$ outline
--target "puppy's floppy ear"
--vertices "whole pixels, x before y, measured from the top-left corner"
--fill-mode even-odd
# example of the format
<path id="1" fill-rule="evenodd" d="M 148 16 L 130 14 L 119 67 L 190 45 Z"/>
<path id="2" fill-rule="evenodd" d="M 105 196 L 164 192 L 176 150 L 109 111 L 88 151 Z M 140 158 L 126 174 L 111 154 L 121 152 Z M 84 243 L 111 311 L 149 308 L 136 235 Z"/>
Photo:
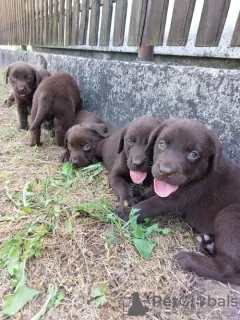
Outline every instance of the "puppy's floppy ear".
<path id="1" fill-rule="evenodd" d="M 10 65 L 5 72 L 5 81 L 6 85 L 8 82 L 9 75 L 11 67 Z"/>
<path id="2" fill-rule="evenodd" d="M 68 136 L 69 130 L 68 130 L 65 135 L 64 142 L 64 146 L 66 150 L 67 148 L 68 140 Z"/>
<path id="3" fill-rule="evenodd" d="M 126 128 L 122 131 L 119 143 L 118 152 L 118 154 L 121 153 L 124 147 L 124 139 L 126 132 L 127 128 Z"/>
<path id="4" fill-rule="evenodd" d="M 34 71 L 35 83 L 35 84 L 36 89 L 42 80 L 42 78 L 39 72 L 35 69 Z"/>
<path id="5" fill-rule="evenodd" d="M 219 161 L 222 155 L 222 146 L 220 140 L 213 132 L 209 131 L 209 136 L 212 144 L 213 154 L 213 164 L 212 162 L 213 171 L 217 171 L 218 167 Z"/>
<path id="6" fill-rule="evenodd" d="M 144 152 L 147 153 L 153 150 L 156 140 L 159 134 L 166 125 L 165 123 L 160 123 L 160 125 L 155 128 L 151 133 L 149 137 L 147 146 L 145 148 Z"/>
<path id="7" fill-rule="evenodd" d="M 90 125 L 90 126 L 100 137 L 104 138 L 110 136 L 110 132 L 108 132 L 108 129 L 106 125 L 102 123 L 103 124 L 99 124 L 95 123 L 93 124 Z"/>

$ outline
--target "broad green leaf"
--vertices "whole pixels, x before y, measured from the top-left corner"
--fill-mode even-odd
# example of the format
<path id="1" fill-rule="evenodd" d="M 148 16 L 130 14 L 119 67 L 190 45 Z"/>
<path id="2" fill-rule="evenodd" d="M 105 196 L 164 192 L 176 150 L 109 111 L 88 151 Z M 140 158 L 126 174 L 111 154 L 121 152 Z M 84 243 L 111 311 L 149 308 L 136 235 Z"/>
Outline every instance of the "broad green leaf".
<path id="1" fill-rule="evenodd" d="M 101 296 L 104 295 L 105 295 L 105 288 L 103 284 L 99 285 L 98 286 L 93 288 L 90 295 L 92 298 L 96 298 Z"/>
<path id="2" fill-rule="evenodd" d="M 97 306 L 101 306 L 105 304 L 107 301 L 107 297 L 105 293 L 105 288 L 103 284 L 102 284 L 92 289 L 90 296 L 95 299 L 96 304 Z"/>
<path id="3" fill-rule="evenodd" d="M 162 235 L 167 235 L 173 232 L 173 229 L 169 228 L 161 228 L 161 231 Z"/>
<path id="4" fill-rule="evenodd" d="M 8 316 L 12 316 L 16 314 L 26 303 L 32 300 L 35 296 L 39 294 L 37 290 L 29 288 L 24 285 L 20 287 L 19 286 L 18 290 L 11 295 L 6 296 L 4 300 L 3 309 L 3 314 Z"/>
<path id="5" fill-rule="evenodd" d="M 144 238 L 144 235 L 142 225 L 136 223 L 132 223 L 134 224 L 131 224 L 131 227 L 133 235 L 137 238 Z"/>
<path id="6" fill-rule="evenodd" d="M 146 236 L 148 236 L 153 232 L 161 232 L 162 229 L 159 228 L 158 224 L 154 224 L 152 225 L 148 227 L 147 226 L 145 233 L 146 231 Z"/>
<path id="7" fill-rule="evenodd" d="M 147 239 L 140 239 L 134 238 L 133 241 L 134 244 L 139 253 L 142 257 L 146 259 L 150 257 L 151 255 L 151 253 L 155 245 L 153 242 Z"/>
<path id="8" fill-rule="evenodd" d="M 96 301 L 96 305 L 97 307 L 102 306 L 105 304 L 106 304 L 107 300 L 107 298 L 104 294 L 103 296 L 101 296 L 97 298 L 96 297 L 95 303 Z"/>

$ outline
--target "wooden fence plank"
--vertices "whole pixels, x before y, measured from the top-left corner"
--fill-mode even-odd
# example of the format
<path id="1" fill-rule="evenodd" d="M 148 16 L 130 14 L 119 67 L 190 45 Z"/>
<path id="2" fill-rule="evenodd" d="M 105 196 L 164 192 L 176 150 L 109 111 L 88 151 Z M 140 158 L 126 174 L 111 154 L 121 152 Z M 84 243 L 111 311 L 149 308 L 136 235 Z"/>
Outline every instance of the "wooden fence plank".
<path id="1" fill-rule="evenodd" d="M 25 44 L 28 45 L 29 45 L 30 37 L 30 21 L 29 6 L 28 0 L 25 0 L 25 20 L 26 18 L 25 22 L 26 28 L 25 33 L 26 31 L 25 42 L 26 40 Z"/>
<path id="2" fill-rule="evenodd" d="M 236 23 L 232 38 L 231 42 L 231 46 L 240 46 L 240 11 L 238 17 L 238 18 Z"/>
<path id="3" fill-rule="evenodd" d="M 151 0 L 151 4 L 149 12 L 148 24 L 146 28 L 145 29 L 145 36 L 146 46 L 153 46 L 162 45 L 163 41 L 164 33 L 168 8 L 169 0 Z"/>
<path id="4" fill-rule="evenodd" d="M 40 40 L 40 28 L 39 13 L 39 1 L 37 0 L 35 2 L 35 13 L 36 29 L 36 44 L 38 45 L 40 43 L 39 38 Z"/>
<path id="5" fill-rule="evenodd" d="M 53 30 L 52 41 L 52 45 L 57 45 L 58 43 L 58 19 L 59 21 L 58 16 L 59 11 L 58 4 L 58 0 L 54 0 L 53 6 L 54 4 L 53 13 Z"/>
<path id="6" fill-rule="evenodd" d="M 79 24 L 79 8 L 80 10 L 79 4 L 79 0 L 73 0 L 72 9 L 72 26 L 71 39 L 71 43 L 72 45 L 76 45 L 78 40 Z"/>
<path id="7" fill-rule="evenodd" d="M 86 44 L 87 29 L 88 25 L 89 11 L 89 0 L 82 0 L 81 7 L 81 16 L 79 32 L 78 44 L 82 45 Z"/>
<path id="8" fill-rule="evenodd" d="M 112 17 L 112 13 L 113 7 L 112 0 L 105 0 L 103 4 L 102 15 L 101 25 L 100 34 L 99 45 L 102 46 L 109 46 L 110 32 Z"/>
<path id="9" fill-rule="evenodd" d="M 141 42 L 141 40 L 143 29 L 145 19 L 147 4 L 147 0 L 133 0 L 132 2 L 131 15 L 129 31 L 128 44 L 130 46 L 139 46 Z"/>
<path id="10" fill-rule="evenodd" d="M 29 0 L 29 1 L 31 5 L 31 44 L 34 45 L 36 44 L 36 24 L 37 26 L 36 17 L 36 12 L 35 14 L 36 9 L 35 4 L 35 0 Z"/>
<path id="11" fill-rule="evenodd" d="M 50 45 L 52 45 L 52 39 L 53 35 L 52 37 L 53 27 L 53 0 L 48 0 L 48 39 L 47 43 Z"/>
<path id="12" fill-rule="evenodd" d="M 13 28 L 12 43 L 10 44 L 15 44 L 16 42 L 16 7 L 14 1 L 15 0 L 11 0 L 11 7 L 10 7 L 12 14 L 12 30 Z"/>
<path id="13" fill-rule="evenodd" d="M 64 36 L 65 20 L 65 13 L 64 15 L 65 7 L 65 0 L 58 0 L 60 1 L 59 4 L 59 35 L 58 44 L 63 46 L 64 44 Z"/>
<path id="14" fill-rule="evenodd" d="M 43 27 L 43 45 L 47 45 L 48 43 L 48 35 L 49 37 L 48 28 L 48 0 L 44 0 L 43 13 L 44 26 Z"/>
<path id="15" fill-rule="evenodd" d="M 94 46 L 96 46 L 98 41 L 99 20 L 100 12 L 100 0 L 92 0 L 91 13 L 90 22 L 89 41 L 89 45 Z"/>
<path id="16" fill-rule="evenodd" d="M 113 38 L 113 46 L 122 46 L 124 41 L 124 37 L 126 21 L 127 8 L 128 2 L 127 0 L 117 0 L 116 4 L 115 13 L 114 31 Z"/>
<path id="17" fill-rule="evenodd" d="M 22 23 L 22 30 L 23 34 L 22 43 L 20 44 L 26 45 L 27 42 L 26 37 L 26 13 L 25 4 L 25 0 L 22 0 L 21 3 L 21 7 Z"/>
<path id="18" fill-rule="evenodd" d="M 231 0 L 205 0 L 204 3 L 200 22 L 197 35 L 195 46 L 218 46 L 222 33 L 228 12 Z"/>
<path id="19" fill-rule="evenodd" d="M 66 31 L 65 46 L 69 46 L 71 42 L 71 25 L 72 9 L 72 0 L 66 0 Z"/>
<path id="20" fill-rule="evenodd" d="M 44 5 L 43 1 L 45 0 L 39 0 L 40 4 L 39 5 L 39 26 L 40 24 L 39 33 L 39 45 L 43 45 L 43 21 L 44 23 L 43 18 L 44 20 L 43 11 L 43 3 Z"/>
<path id="21" fill-rule="evenodd" d="M 196 0 L 185 0 L 183 1 L 175 1 L 171 23 L 169 34 L 167 42 L 167 45 L 172 46 L 185 46 L 187 42 L 190 28 L 193 14 L 195 6 Z"/>

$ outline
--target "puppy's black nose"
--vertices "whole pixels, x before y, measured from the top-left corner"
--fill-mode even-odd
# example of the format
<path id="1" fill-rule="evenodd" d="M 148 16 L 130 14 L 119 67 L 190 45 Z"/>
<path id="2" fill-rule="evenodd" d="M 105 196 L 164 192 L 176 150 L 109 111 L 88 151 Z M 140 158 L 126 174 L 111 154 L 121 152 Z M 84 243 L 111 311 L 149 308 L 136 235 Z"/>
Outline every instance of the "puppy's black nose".
<path id="1" fill-rule="evenodd" d="M 21 93 L 25 92 L 24 91 L 24 89 L 25 88 L 22 87 L 18 88 L 18 92 Z"/>
<path id="2" fill-rule="evenodd" d="M 141 167 L 143 165 L 143 161 L 139 159 L 136 159 L 132 160 L 132 165 L 135 167 Z"/>
<path id="3" fill-rule="evenodd" d="M 170 167 L 166 165 L 159 165 L 159 171 L 161 175 L 167 176 L 171 176 L 174 172 L 174 170 Z"/>

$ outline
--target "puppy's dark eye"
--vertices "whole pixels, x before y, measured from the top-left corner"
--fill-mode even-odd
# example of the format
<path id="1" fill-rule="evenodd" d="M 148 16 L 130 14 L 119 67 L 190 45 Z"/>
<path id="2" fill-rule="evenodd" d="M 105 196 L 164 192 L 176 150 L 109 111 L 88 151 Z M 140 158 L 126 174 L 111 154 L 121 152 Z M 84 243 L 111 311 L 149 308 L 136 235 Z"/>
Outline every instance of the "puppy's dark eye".
<path id="1" fill-rule="evenodd" d="M 159 147 L 161 151 L 162 149 L 162 151 L 166 149 L 167 145 L 165 141 L 161 140 L 163 141 L 159 141 L 158 144 Z"/>
<path id="2" fill-rule="evenodd" d="M 11 81 L 14 82 L 17 80 L 16 77 L 12 76 L 11 77 Z"/>
<path id="3" fill-rule="evenodd" d="M 195 160 L 199 158 L 200 157 L 199 152 L 194 150 L 195 151 L 191 151 L 188 155 L 188 159 L 193 160 Z"/>
<path id="4" fill-rule="evenodd" d="M 128 146 L 130 146 L 130 147 L 134 145 L 134 143 L 131 139 L 127 139 L 126 141 Z"/>
<path id="5" fill-rule="evenodd" d="M 31 76 L 27 76 L 26 80 L 29 82 L 33 79 L 32 78 Z"/>
<path id="6" fill-rule="evenodd" d="M 84 152 L 85 151 L 89 151 L 91 147 L 89 144 L 85 144 L 83 147 Z"/>

